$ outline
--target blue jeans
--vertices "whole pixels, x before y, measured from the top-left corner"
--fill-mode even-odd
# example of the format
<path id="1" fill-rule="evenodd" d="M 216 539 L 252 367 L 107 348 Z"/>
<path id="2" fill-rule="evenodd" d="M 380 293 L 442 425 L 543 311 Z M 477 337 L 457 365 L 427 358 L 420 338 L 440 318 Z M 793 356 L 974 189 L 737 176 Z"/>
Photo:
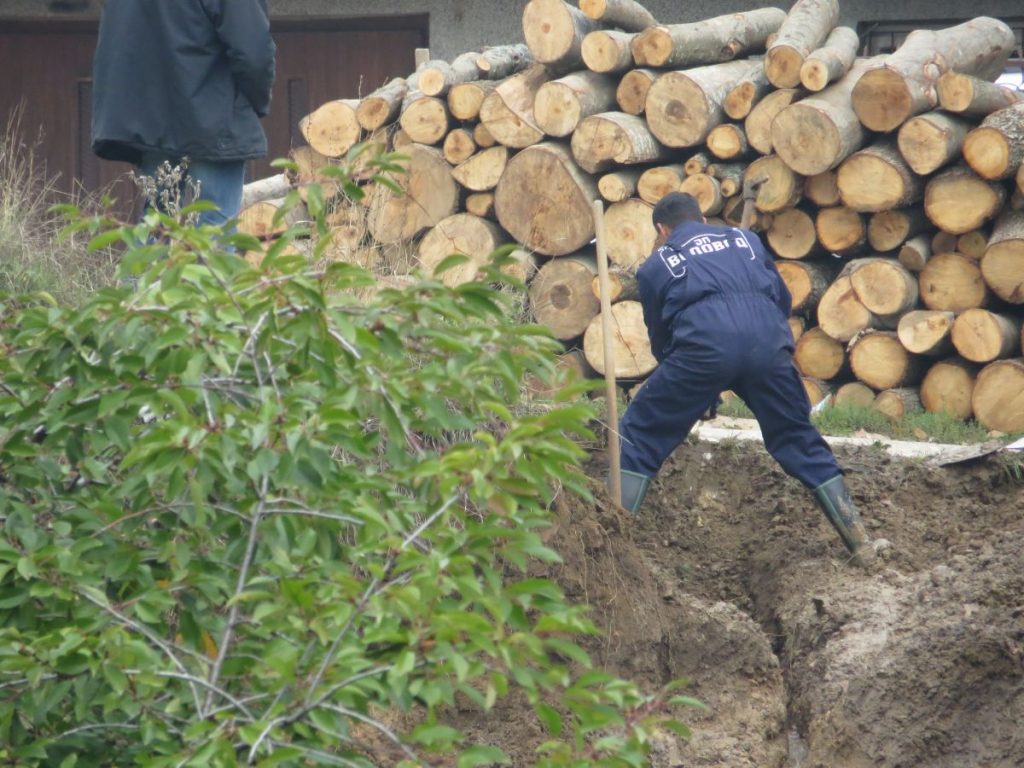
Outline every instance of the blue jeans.
<path id="1" fill-rule="evenodd" d="M 211 224 L 219 226 L 239 215 L 243 190 L 245 170 L 245 161 L 215 161 L 190 159 L 185 178 L 200 185 L 199 199 L 207 200 L 215 204 L 219 210 L 202 212 L 199 217 L 199 225 Z M 142 175 L 154 177 L 159 166 L 166 161 L 173 166 L 180 162 L 180 158 L 156 152 L 144 154 L 138 170 Z M 181 190 L 185 206 L 194 201 L 185 197 L 188 189 Z"/>

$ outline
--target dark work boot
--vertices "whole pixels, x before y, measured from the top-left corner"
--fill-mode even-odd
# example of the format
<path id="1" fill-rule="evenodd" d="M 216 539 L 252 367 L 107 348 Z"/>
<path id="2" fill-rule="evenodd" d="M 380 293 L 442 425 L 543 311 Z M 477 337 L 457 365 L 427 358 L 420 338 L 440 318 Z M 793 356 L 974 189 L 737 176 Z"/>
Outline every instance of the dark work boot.
<path id="1" fill-rule="evenodd" d="M 816 500 L 830 522 L 836 530 L 856 564 L 866 568 L 874 558 L 875 552 L 869 536 L 860 520 L 858 512 L 845 484 L 843 477 L 840 475 L 822 484 L 814 490 Z"/>
<path id="2" fill-rule="evenodd" d="M 621 484 L 621 506 L 633 514 L 637 513 L 653 478 L 627 470 L 620 470 Z"/>

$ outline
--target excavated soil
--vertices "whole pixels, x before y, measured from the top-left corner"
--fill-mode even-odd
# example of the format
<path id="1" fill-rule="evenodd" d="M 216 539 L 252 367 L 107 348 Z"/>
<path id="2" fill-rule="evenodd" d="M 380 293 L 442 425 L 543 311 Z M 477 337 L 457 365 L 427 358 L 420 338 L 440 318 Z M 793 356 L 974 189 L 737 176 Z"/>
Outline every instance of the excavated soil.
<path id="1" fill-rule="evenodd" d="M 565 562 L 547 572 L 572 598 L 589 602 L 605 635 L 587 646 L 599 664 L 652 689 L 680 676 L 692 681 L 687 692 L 705 701 L 710 711 L 683 713 L 695 733 L 689 742 L 660 741 L 650 763 L 655 768 L 710 766 L 725 768 L 1007 768 L 1024 765 L 1024 486 L 999 456 L 944 468 L 893 458 L 876 449 L 836 450 L 871 535 L 891 541 L 892 549 L 871 573 L 846 563 L 842 546 L 806 491 L 775 465 L 758 443 L 686 444 L 668 461 L 637 518 L 623 518 L 597 488 L 597 506 L 563 499 L 550 541 Z M 468 718 L 460 726 L 513 754 L 514 765 L 525 765 L 542 735 L 527 707 L 511 702 L 487 719 Z M 590 475 L 601 476 L 605 457 L 594 455 Z"/>

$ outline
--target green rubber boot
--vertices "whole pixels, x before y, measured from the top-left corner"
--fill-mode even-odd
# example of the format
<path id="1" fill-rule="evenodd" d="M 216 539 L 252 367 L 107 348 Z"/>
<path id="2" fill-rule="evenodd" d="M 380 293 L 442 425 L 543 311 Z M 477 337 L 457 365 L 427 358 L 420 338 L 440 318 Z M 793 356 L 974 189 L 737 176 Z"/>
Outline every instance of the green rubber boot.
<path id="1" fill-rule="evenodd" d="M 622 497 L 621 502 L 622 507 L 634 514 L 638 513 L 639 508 L 645 497 L 652 480 L 651 477 L 626 470 L 620 470 L 620 476 Z"/>
<path id="2" fill-rule="evenodd" d="M 840 475 L 814 489 L 815 498 L 829 521 L 838 533 L 843 543 L 858 565 L 866 566 L 875 554 L 869 536 L 860 520 L 858 512 L 845 484 L 843 477 Z"/>

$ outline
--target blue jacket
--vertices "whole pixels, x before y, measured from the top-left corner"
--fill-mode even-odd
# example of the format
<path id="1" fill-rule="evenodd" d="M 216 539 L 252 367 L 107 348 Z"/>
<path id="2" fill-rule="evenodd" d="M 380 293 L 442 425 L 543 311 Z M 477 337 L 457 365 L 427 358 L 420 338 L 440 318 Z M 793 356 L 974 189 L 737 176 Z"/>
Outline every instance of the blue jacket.
<path id="1" fill-rule="evenodd" d="M 791 296 L 770 256 L 757 236 L 750 231 L 698 222 L 685 222 L 673 231 L 665 244 L 653 252 L 638 270 L 638 287 L 653 354 L 659 362 L 677 348 L 696 347 L 741 350 L 753 344 L 792 348 L 793 342 L 787 319 L 791 310 Z"/>

